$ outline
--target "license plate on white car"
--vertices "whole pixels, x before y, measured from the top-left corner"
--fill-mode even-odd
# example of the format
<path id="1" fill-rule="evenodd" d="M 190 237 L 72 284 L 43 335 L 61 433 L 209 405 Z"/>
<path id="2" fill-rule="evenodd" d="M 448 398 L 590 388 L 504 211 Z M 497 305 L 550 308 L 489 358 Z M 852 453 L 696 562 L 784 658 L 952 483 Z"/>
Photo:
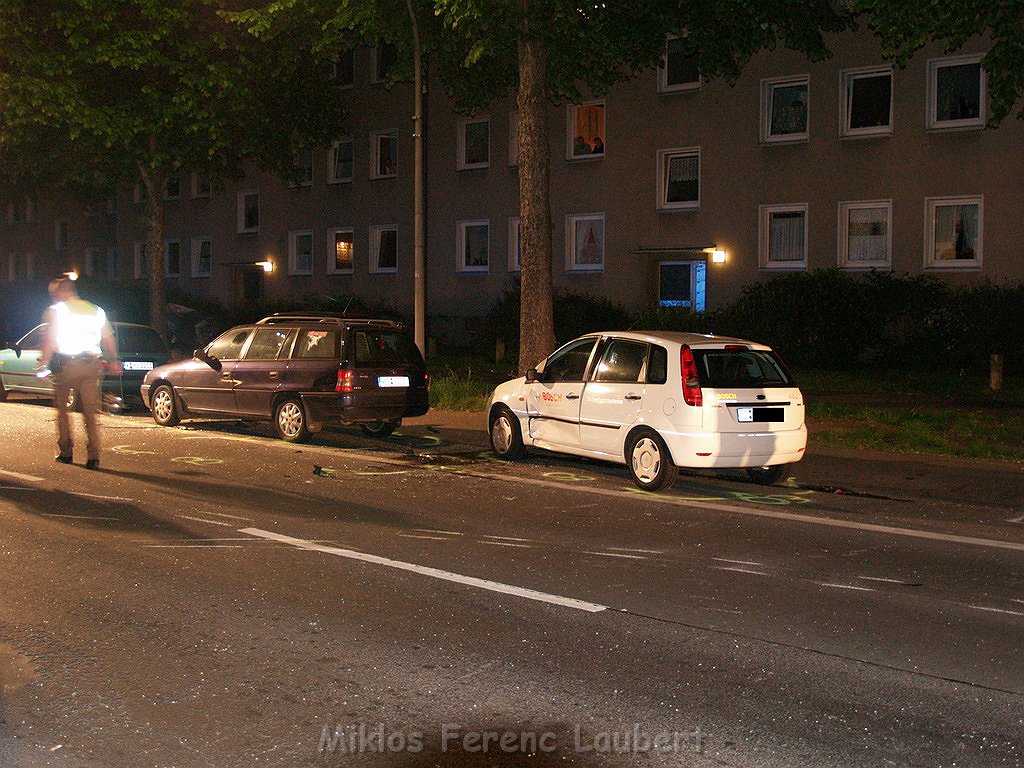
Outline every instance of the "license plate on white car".
<path id="1" fill-rule="evenodd" d="M 126 371 L 148 371 L 154 369 L 154 363 L 149 361 L 124 361 L 121 368 Z"/>
<path id="2" fill-rule="evenodd" d="M 378 386 L 382 388 L 389 387 L 409 387 L 409 376 L 382 376 L 378 378 Z"/>
<path id="3" fill-rule="evenodd" d="M 785 421 L 785 410 L 781 407 L 738 407 L 736 410 L 737 421 L 741 423 L 759 422 L 774 423 L 780 423 Z"/>

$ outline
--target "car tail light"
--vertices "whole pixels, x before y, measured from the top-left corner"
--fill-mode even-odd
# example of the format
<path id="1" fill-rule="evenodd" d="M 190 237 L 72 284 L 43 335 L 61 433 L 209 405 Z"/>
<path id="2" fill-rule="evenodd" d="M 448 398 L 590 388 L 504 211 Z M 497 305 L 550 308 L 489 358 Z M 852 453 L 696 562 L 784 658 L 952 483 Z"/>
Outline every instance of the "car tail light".
<path id="1" fill-rule="evenodd" d="M 682 345 L 680 355 L 680 362 L 682 385 L 684 401 L 691 406 L 702 406 L 703 400 L 698 375 L 697 367 L 691 350 L 688 345 Z"/>
<path id="2" fill-rule="evenodd" d="M 352 394 L 354 387 L 354 371 L 350 369 L 339 369 L 337 377 L 336 391 L 341 393 Z"/>

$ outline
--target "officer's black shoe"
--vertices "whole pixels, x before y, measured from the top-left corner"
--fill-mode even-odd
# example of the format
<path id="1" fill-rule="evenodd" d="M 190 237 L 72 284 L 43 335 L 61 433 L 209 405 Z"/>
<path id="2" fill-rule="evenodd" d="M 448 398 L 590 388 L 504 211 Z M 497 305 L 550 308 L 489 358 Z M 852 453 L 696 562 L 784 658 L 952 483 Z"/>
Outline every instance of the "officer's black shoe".
<path id="1" fill-rule="evenodd" d="M 89 470 L 95 470 L 99 469 L 99 459 L 88 459 L 84 467 Z"/>
<path id="2" fill-rule="evenodd" d="M 67 464 L 71 464 L 73 460 L 72 457 L 73 456 L 60 454 L 55 457 L 55 460 L 60 463 Z"/>

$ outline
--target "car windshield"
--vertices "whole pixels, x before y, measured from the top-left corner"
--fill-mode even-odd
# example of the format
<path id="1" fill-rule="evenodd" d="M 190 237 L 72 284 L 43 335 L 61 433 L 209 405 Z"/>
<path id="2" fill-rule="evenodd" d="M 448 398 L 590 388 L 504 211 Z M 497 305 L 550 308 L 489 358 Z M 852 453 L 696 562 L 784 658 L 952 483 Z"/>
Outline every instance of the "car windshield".
<path id="1" fill-rule="evenodd" d="M 114 329 L 120 354 L 166 354 L 167 348 L 159 334 L 152 328 L 145 326 L 118 325 Z"/>
<path id="2" fill-rule="evenodd" d="M 744 349 L 693 349 L 694 359 L 698 369 L 698 377 L 701 385 L 710 388 L 758 388 L 788 386 L 794 386 L 793 381 L 776 355 L 767 351 Z"/>

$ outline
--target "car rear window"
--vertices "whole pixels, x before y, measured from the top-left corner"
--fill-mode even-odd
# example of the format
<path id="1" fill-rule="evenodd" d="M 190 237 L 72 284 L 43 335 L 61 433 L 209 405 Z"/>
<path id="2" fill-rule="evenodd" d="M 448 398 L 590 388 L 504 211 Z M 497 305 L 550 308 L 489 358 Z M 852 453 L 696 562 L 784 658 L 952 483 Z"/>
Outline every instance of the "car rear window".
<path id="1" fill-rule="evenodd" d="M 144 326 L 115 326 L 114 329 L 117 340 L 118 347 L 120 354 L 167 354 L 167 348 L 163 340 L 157 332 L 152 328 Z"/>
<path id="2" fill-rule="evenodd" d="M 380 329 L 361 329 L 353 331 L 354 357 L 357 366 L 368 367 L 386 367 L 411 364 L 419 360 L 419 352 L 410 338 L 405 334 L 399 331 Z"/>
<path id="3" fill-rule="evenodd" d="M 756 388 L 792 386 L 793 382 L 778 357 L 773 352 L 745 349 L 693 349 L 693 356 L 698 369 L 698 377 L 701 385 L 710 388 Z"/>

